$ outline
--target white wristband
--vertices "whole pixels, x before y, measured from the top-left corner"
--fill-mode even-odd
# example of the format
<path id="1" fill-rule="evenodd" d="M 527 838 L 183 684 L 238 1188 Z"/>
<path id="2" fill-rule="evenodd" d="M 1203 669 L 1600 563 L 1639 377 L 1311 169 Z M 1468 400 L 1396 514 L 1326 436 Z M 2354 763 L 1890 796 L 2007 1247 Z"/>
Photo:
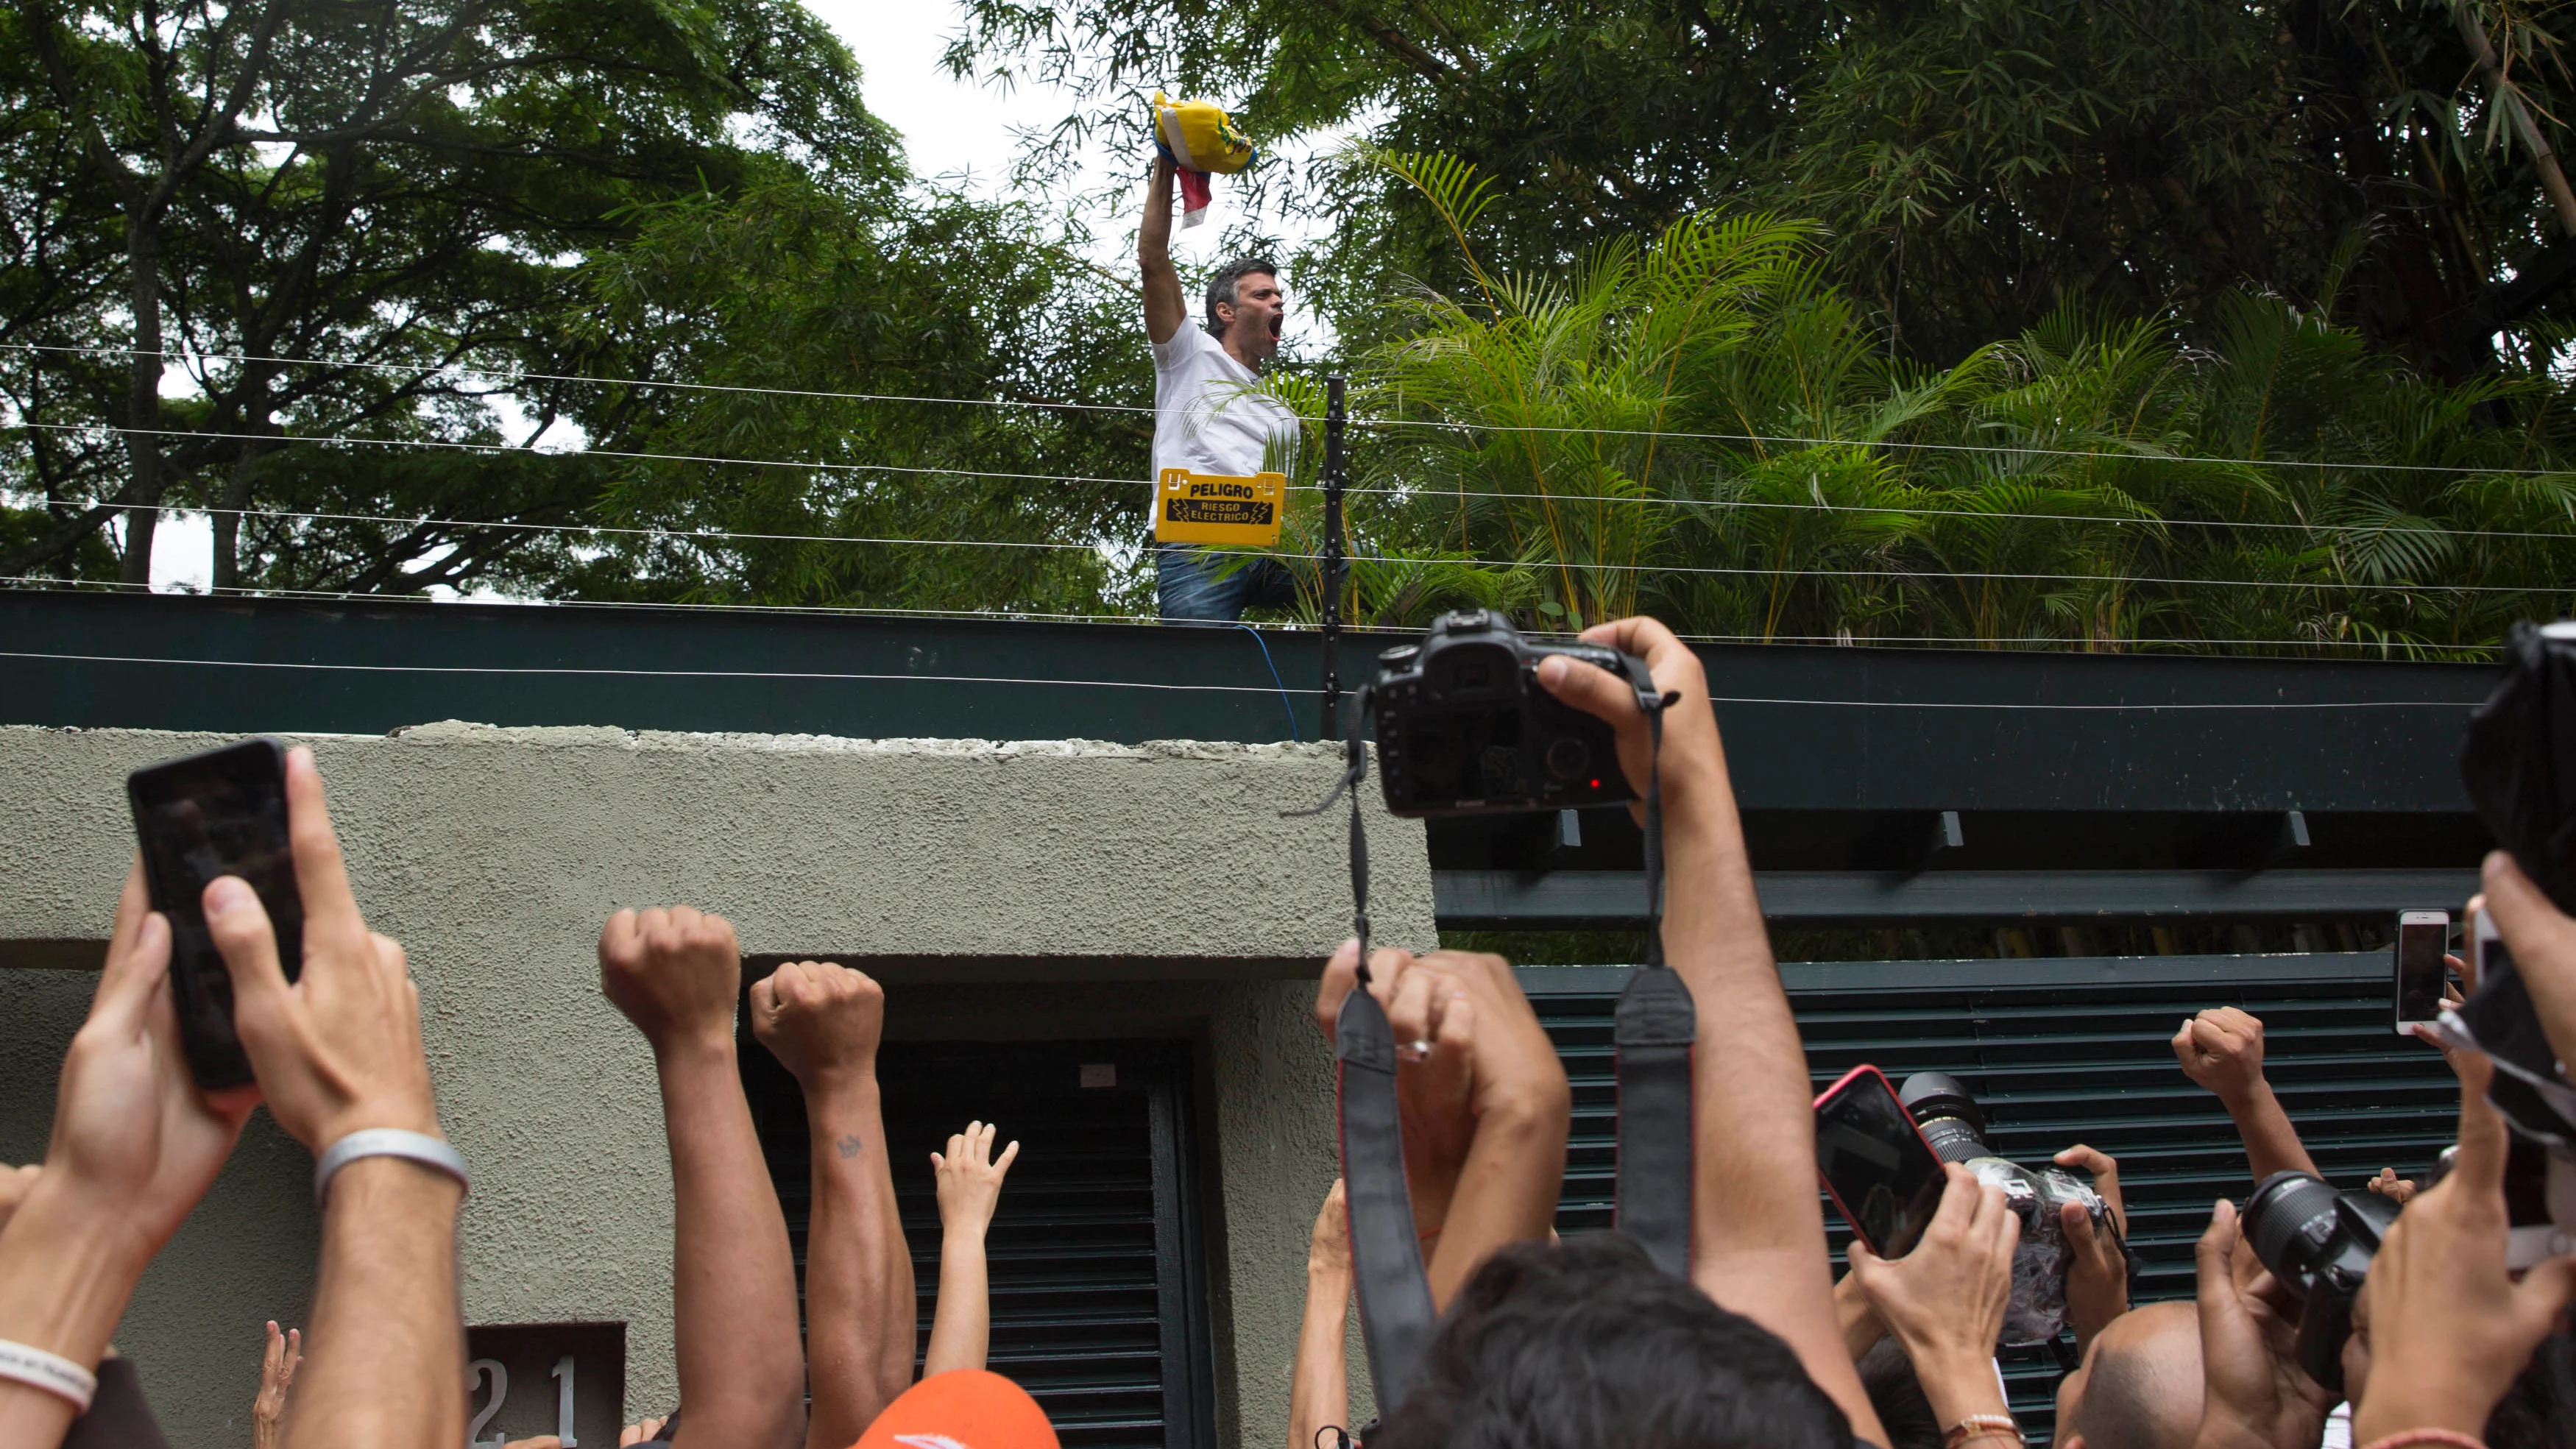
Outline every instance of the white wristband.
<path id="1" fill-rule="evenodd" d="M 455 1178 L 461 1186 L 471 1187 L 464 1158 L 451 1146 L 438 1138 L 402 1129 L 380 1128 L 355 1131 L 336 1141 L 315 1160 L 314 1187 L 317 1209 L 326 1204 L 330 1180 L 350 1163 L 365 1157 L 392 1156 L 414 1161 Z"/>
<path id="2" fill-rule="evenodd" d="M 13 1380 L 56 1395 L 71 1402 L 78 1411 L 87 1411 L 98 1385 L 94 1374 L 70 1360 L 53 1353 L 14 1341 L 0 1340 L 0 1379 Z"/>

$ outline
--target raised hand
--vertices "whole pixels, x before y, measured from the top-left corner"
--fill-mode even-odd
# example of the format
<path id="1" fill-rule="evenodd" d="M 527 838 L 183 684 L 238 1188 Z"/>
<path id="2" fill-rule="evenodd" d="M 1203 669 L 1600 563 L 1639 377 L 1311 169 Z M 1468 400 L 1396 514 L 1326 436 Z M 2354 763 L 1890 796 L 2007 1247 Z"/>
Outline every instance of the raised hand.
<path id="1" fill-rule="evenodd" d="M 2221 1007 L 2204 1010 L 2185 1022 L 2170 1043 L 2186 1076 L 2231 1105 L 2245 1100 L 2265 1085 L 2263 1074 L 2264 1039 L 2262 1021 L 2237 1007 Z"/>
<path id="2" fill-rule="evenodd" d="M 834 1078 L 872 1073 L 884 1021 L 884 991 L 879 984 L 860 970 L 832 963 L 805 961 L 787 963 L 752 985 L 748 994 L 753 1035 L 809 1089 L 830 1085 Z"/>
<path id="3" fill-rule="evenodd" d="M 937 1201 L 945 1231 L 969 1230 L 980 1236 L 988 1230 L 1003 1182 L 1020 1149 L 1016 1139 L 1008 1144 L 997 1160 L 990 1152 L 998 1130 L 994 1125 L 977 1121 L 949 1139 L 946 1153 L 932 1152 Z"/>
<path id="4" fill-rule="evenodd" d="M 210 1098 L 195 1088 L 181 1045 L 172 996 L 166 985 L 172 939 L 166 918 L 149 911 L 139 863 L 128 872 L 93 1009 L 64 1059 L 45 1171 L 29 1185 L 29 1202 L 58 1197 L 81 1210 L 108 1215 L 133 1231 L 144 1259 L 159 1250 L 203 1195 L 228 1157 L 259 1094 L 257 1088 L 235 1088 Z"/>
<path id="5" fill-rule="evenodd" d="M 290 1390 L 302 1360 L 300 1328 L 281 1332 L 278 1323 L 272 1319 L 265 1324 L 266 1342 L 263 1355 L 261 1384 L 254 1401 L 252 1426 L 254 1449 L 278 1449 L 284 1440 L 284 1427 Z"/>
<path id="6" fill-rule="evenodd" d="M 1408 1177 L 1419 1233 L 1437 1243 L 1427 1254 L 1433 1301 L 1443 1306 L 1487 1255 L 1505 1242 L 1546 1236 L 1551 1227 L 1570 1116 L 1570 1090 L 1561 1061 L 1503 957 L 1445 950 L 1420 958 L 1392 949 L 1372 953 L 1370 992 L 1384 1005 L 1400 1051 L 1397 1078 Z M 1327 964 L 1316 1005 L 1317 1022 L 1331 1038 L 1341 1004 L 1357 983 L 1356 946 L 1349 942 Z"/>
<path id="7" fill-rule="evenodd" d="M 196 1088 L 185 1058 L 167 977 L 172 938 L 166 918 L 148 910 L 139 864 L 128 872 L 94 1001 L 62 1064 L 46 1161 L 41 1170 L 20 1168 L 5 1175 L 15 1198 L 0 1245 L 0 1337 L 95 1368 L 143 1270 L 203 1195 L 229 1156 L 258 1094 L 256 1088 L 237 1088 L 210 1099 Z M 10 1380 L 0 1384 L 0 1443 L 52 1443 L 60 1438 L 73 1414 L 69 1401 Z"/>
<path id="8" fill-rule="evenodd" d="M 290 841 L 305 918 L 300 979 L 285 980 L 271 923 L 251 886 L 236 877 L 221 877 L 206 886 L 203 903 L 210 934 L 228 968 L 234 989 L 236 1026 L 267 1104 L 281 1127 L 317 1153 L 352 1132 L 370 1128 L 396 1128 L 436 1136 L 440 1130 L 419 1023 L 419 1001 L 401 945 L 369 931 L 355 901 L 310 750 L 300 746 L 289 752 L 286 773 Z"/>
<path id="9" fill-rule="evenodd" d="M 678 1046 L 730 1043 L 740 982 L 740 951 L 733 927 L 722 917 L 680 906 L 618 911 L 604 926 L 599 945 L 603 992 L 644 1034 L 658 1054 Z"/>

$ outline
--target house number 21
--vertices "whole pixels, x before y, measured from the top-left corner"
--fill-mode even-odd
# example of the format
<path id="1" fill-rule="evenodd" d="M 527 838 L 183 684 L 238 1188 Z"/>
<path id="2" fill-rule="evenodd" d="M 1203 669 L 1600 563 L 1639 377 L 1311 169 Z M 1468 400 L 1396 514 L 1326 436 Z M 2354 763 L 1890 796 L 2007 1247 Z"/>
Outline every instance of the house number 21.
<path id="1" fill-rule="evenodd" d="M 488 1388 L 488 1396 L 469 1424 L 466 1449 L 501 1449 L 508 1437 L 497 1429 L 486 1439 L 481 1433 L 501 1412 L 509 1394 L 510 1378 L 507 1369 L 499 1360 L 485 1358 L 473 1360 L 468 1369 L 469 1402 Z M 557 1384 L 557 1435 L 564 1449 L 579 1449 L 575 1417 L 575 1361 L 569 1353 L 558 1360 L 551 1373 Z"/>

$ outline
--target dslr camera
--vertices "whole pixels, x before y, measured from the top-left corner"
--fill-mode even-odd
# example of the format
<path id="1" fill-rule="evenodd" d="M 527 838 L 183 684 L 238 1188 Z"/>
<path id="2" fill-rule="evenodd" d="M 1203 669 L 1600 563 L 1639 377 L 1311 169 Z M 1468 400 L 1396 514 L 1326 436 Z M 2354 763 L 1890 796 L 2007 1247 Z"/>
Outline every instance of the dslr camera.
<path id="1" fill-rule="evenodd" d="M 2391 1200 L 2365 1191 L 2339 1191 L 2317 1176 L 2293 1170 L 2270 1174 L 2248 1199 L 2243 1214 L 2246 1239 L 2260 1262 L 2303 1300 L 2295 1356 L 2302 1371 L 2332 1393 L 2343 1394 L 2342 1349 L 2351 1332 L 2352 1307 L 2386 1232 L 2399 1216 L 2399 1206 Z"/>
<path id="2" fill-rule="evenodd" d="M 1529 643 L 1506 621 L 1485 609 L 1449 613 L 1433 623 L 1423 641 L 1384 650 L 1374 691 L 1380 774 L 1386 805 L 1394 815 L 1416 817 L 1557 810 L 1621 803 L 1634 798 L 1616 757 L 1615 735 L 1607 722 L 1561 702 L 1536 681 L 1537 665 L 1549 655 L 1563 655 L 1621 676 L 1645 698 L 1656 692 L 1643 661 L 1602 645 Z"/>
<path id="3" fill-rule="evenodd" d="M 2069 1202 L 2081 1204 L 2092 1220 L 2095 1233 L 2120 1238 L 2104 1200 L 2085 1182 L 2053 1166 L 2035 1171 L 1996 1155 L 1985 1138 L 1986 1121 L 1972 1094 L 1953 1077 L 1936 1071 L 1909 1075 L 1898 1093 L 1936 1157 L 1966 1166 L 1982 1184 L 2002 1188 L 2008 1206 L 2022 1220 L 2001 1340 L 2009 1345 L 2054 1341 L 2066 1320 L 2066 1278 L 2075 1252 L 2060 1221 L 2061 1208 Z"/>

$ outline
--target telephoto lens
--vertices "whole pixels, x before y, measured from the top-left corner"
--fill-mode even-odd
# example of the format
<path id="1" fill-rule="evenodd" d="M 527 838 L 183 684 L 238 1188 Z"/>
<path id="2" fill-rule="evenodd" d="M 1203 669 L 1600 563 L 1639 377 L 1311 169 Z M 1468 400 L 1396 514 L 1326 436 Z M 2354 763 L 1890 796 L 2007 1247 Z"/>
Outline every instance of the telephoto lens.
<path id="1" fill-rule="evenodd" d="M 2295 1351 L 2301 1370 L 2331 1393 L 2343 1393 L 2342 1350 L 2350 1334 L 2352 1307 L 2381 1242 L 2400 1211 L 2396 1202 L 2369 1192 L 2339 1191 L 2315 1175 L 2285 1170 L 2269 1175 L 2248 1199 L 2242 1215 L 2246 1240 L 2263 1266 L 2304 1301 Z"/>
<path id="2" fill-rule="evenodd" d="M 2060 1219 L 2060 1210 L 2068 1201 L 2084 1205 L 2097 1233 L 2117 1233 L 2104 1202 L 2090 1185 L 2053 1167 L 2035 1171 L 1996 1155 L 1986 1139 L 1987 1122 L 1972 1093 L 1956 1079 L 1942 1072 L 1921 1072 L 1908 1077 L 1898 1092 L 1937 1157 L 1964 1166 L 1982 1183 L 2000 1188 L 2022 1225 L 2013 1265 L 2013 1281 L 2001 1341 L 2007 1344 L 2041 1343 L 2055 1339 L 2066 1321 L 2066 1275 L 2074 1256 Z"/>

